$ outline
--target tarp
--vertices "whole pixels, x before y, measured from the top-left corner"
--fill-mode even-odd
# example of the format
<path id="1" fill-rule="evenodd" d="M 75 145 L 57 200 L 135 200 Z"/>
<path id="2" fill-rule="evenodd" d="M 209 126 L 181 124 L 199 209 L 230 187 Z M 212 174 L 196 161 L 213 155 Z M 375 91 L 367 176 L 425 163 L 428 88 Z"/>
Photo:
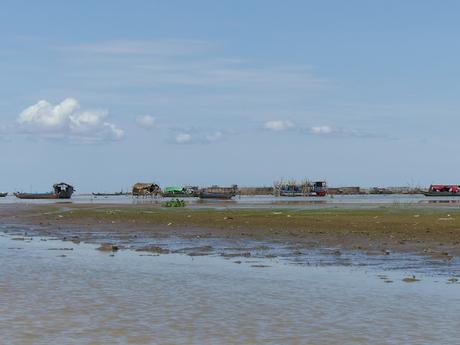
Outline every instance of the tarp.
<path id="1" fill-rule="evenodd" d="M 165 187 L 164 190 L 165 193 L 179 193 L 183 191 L 183 187 L 179 186 L 168 186 L 170 187 Z"/>
<path id="2" fill-rule="evenodd" d="M 457 192 L 459 188 L 459 186 L 457 185 L 431 185 L 430 187 L 430 191 L 448 191 Z"/>

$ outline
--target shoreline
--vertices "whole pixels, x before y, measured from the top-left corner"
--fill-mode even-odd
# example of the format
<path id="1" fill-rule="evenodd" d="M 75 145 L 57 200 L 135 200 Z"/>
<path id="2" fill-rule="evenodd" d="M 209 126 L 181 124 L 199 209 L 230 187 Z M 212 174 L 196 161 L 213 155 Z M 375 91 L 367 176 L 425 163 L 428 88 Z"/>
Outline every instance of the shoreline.
<path id="1" fill-rule="evenodd" d="M 189 207 L 173 209 L 149 205 L 67 204 L 1 204 L 0 209 L 0 224 L 4 226 L 26 226 L 34 233 L 55 236 L 59 238 L 72 238 L 91 243 L 132 243 L 141 239 L 159 239 L 164 238 L 203 239 L 283 243 L 296 248 L 312 249 L 331 248 L 335 250 L 355 251 L 370 255 L 390 255 L 394 253 L 405 253 L 419 255 L 448 264 L 460 257 L 460 210 L 452 208 L 428 208 L 404 206 L 392 206 L 364 208 L 344 208 L 324 207 L 312 209 L 286 208 L 231 208 L 219 207 L 209 208 Z"/>

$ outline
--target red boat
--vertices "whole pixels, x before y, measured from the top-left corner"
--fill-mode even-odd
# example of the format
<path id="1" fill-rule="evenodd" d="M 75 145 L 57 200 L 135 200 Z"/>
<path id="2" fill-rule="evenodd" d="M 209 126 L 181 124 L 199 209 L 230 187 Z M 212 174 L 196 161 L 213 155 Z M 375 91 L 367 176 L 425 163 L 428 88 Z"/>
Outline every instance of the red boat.
<path id="1" fill-rule="evenodd" d="M 426 196 L 432 196 L 436 197 L 441 196 L 460 196 L 460 185 L 431 185 L 428 191 L 423 193 Z"/>

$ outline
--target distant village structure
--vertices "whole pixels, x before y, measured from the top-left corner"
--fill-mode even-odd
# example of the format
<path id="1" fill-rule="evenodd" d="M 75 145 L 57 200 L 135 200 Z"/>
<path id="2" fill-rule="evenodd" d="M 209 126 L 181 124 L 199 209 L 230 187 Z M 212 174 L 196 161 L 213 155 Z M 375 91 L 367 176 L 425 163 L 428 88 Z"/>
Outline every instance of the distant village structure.
<path id="1" fill-rule="evenodd" d="M 432 197 L 455 196 L 460 196 L 460 185 L 447 185 L 437 184 L 425 189 L 418 187 L 401 186 L 364 188 L 357 186 L 329 187 L 325 181 L 311 181 L 305 179 L 298 182 L 294 179 L 286 180 L 282 179 L 274 182 L 273 186 L 239 187 L 237 184 L 226 187 L 215 185 L 209 187 L 189 186 L 191 185 L 182 186 L 178 185 L 166 187 L 162 190 L 159 184 L 151 182 L 148 183 L 140 182 L 133 185 L 131 193 L 122 191 L 110 193 L 92 193 L 92 197 L 111 197 L 132 195 L 134 197 L 161 197 L 180 198 L 193 197 L 203 199 L 231 199 L 237 196 L 263 196 L 286 197 L 318 197 L 346 195 L 374 195 L 405 194 L 409 195 L 418 194 Z M 53 192 L 41 193 L 23 193 L 17 192 L 13 193 L 17 198 L 24 199 L 70 199 L 75 190 L 73 186 L 65 183 L 58 183 L 53 185 Z M 1 191 L 0 197 L 5 198 L 9 194 Z"/>
<path id="2" fill-rule="evenodd" d="M 132 195 L 138 197 L 157 196 L 161 195 L 161 189 L 159 185 L 154 183 L 137 183 L 133 186 L 132 191 Z"/>

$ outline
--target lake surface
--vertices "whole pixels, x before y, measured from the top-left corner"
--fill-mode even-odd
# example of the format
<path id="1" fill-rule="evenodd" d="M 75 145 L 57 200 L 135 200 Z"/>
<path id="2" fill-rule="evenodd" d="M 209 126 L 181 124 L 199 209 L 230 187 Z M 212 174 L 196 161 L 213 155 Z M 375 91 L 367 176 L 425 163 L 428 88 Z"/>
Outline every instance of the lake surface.
<path id="1" fill-rule="evenodd" d="M 321 197 L 288 197 L 260 196 L 238 196 L 233 199 L 228 201 L 222 200 L 202 200 L 198 198 L 182 198 L 190 205 L 196 207 L 286 207 L 292 208 L 327 207 L 335 206 L 342 207 L 350 207 L 388 205 L 392 205 L 396 206 L 401 205 L 440 206 L 460 206 L 460 197 L 427 197 L 423 195 L 414 195 L 395 194 L 391 195 L 340 195 Z M 58 203 L 63 204 L 67 203 L 82 204 L 160 204 L 165 201 L 172 199 L 170 198 L 140 198 L 129 196 L 119 196 L 97 197 L 90 195 L 83 195 L 76 194 L 69 200 L 21 200 L 12 195 L 0 199 L 0 204 L 5 204 L 28 203 L 39 204 Z"/>
<path id="2" fill-rule="evenodd" d="M 95 246 L 36 237 L 23 240 L 14 240 L 14 235 L 2 234 L 0 240 L 0 344 L 7 344 L 453 344 L 460 343 L 460 284 L 448 282 L 448 277 L 432 273 L 416 275 L 421 281 L 406 283 L 401 280 L 413 273 L 409 270 L 386 270 L 379 267 L 308 266 L 270 260 L 243 258 L 240 264 L 218 257 L 201 256 L 195 257 L 178 254 L 156 255 L 125 250 L 113 254 L 97 251 Z"/>

